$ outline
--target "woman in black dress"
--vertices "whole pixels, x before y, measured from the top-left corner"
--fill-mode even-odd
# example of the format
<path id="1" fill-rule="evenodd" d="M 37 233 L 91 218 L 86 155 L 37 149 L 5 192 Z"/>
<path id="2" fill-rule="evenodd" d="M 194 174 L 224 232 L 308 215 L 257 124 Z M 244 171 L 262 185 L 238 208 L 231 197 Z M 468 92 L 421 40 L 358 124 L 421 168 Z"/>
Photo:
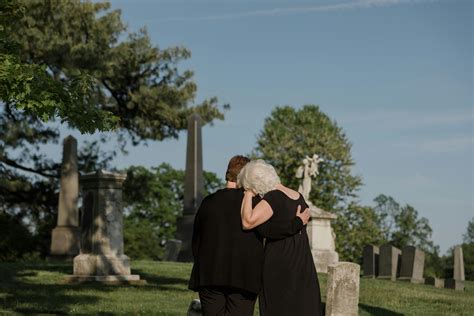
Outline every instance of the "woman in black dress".
<path id="1" fill-rule="evenodd" d="M 305 227 L 298 234 L 282 239 L 266 239 L 263 273 L 263 290 L 259 297 L 260 313 L 265 316 L 286 315 L 322 315 L 322 310 L 319 283 L 309 244 Z M 242 224 L 244 229 L 251 229 L 267 221 L 274 222 L 287 221 L 295 217 L 294 211 L 299 204 L 304 211 L 308 206 L 301 194 L 282 185 L 273 167 L 262 160 L 250 161 L 242 170 L 238 179 L 241 186 L 246 190 L 241 209 Z M 264 198 L 252 209 L 252 198 L 257 194 Z"/>

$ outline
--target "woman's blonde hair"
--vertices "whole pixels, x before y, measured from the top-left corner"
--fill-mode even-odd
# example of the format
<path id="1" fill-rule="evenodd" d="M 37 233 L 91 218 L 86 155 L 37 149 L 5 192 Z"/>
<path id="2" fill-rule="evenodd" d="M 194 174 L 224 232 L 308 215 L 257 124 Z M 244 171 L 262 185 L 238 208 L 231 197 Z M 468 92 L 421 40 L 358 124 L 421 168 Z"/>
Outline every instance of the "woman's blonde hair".
<path id="1" fill-rule="evenodd" d="M 237 178 L 237 184 L 247 190 L 251 189 L 256 193 L 262 196 L 266 193 L 272 190 L 276 189 L 276 185 L 280 183 L 280 179 L 273 166 L 265 162 L 264 160 L 258 159 L 249 162 L 240 172 Z"/>

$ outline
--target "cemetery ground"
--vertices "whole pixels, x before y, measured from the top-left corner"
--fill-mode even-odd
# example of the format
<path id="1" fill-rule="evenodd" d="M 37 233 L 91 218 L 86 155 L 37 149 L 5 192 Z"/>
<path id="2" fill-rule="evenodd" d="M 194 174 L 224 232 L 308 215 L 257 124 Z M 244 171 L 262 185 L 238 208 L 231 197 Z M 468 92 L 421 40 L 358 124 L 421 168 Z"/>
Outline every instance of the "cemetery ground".
<path id="1" fill-rule="evenodd" d="M 72 272 L 72 263 L 32 262 L 0 263 L 0 314 L 95 314 L 109 315 L 116 314 L 184 315 L 191 300 L 197 298 L 197 294 L 187 289 L 187 281 L 193 265 L 184 263 L 145 261 L 132 261 L 132 273 L 140 274 L 147 281 L 146 285 L 136 286 L 132 285 L 64 284 L 62 278 Z M 361 279 L 359 311 L 359 315 L 474 315 L 474 281 L 466 281 L 465 292 L 444 289 L 440 289 L 424 285 L 373 279 Z M 323 302 L 325 300 L 326 274 L 319 274 Z"/>

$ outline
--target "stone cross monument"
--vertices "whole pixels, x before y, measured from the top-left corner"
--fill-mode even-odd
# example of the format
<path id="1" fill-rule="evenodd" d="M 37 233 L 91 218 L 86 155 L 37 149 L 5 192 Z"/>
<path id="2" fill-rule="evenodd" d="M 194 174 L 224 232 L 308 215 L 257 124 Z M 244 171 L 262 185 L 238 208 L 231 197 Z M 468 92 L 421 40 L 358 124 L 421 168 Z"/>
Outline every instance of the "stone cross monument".
<path id="1" fill-rule="evenodd" d="M 178 256 L 178 261 L 185 262 L 193 262 L 191 241 L 192 237 L 193 225 L 195 214 L 203 198 L 204 187 L 203 178 L 202 138 L 202 120 L 199 115 L 193 114 L 188 119 L 188 130 L 187 141 L 186 164 L 184 191 L 184 205 L 183 216 L 178 220 L 177 227 L 177 239 L 182 241 L 180 252 Z"/>
<path id="2" fill-rule="evenodd" d="M 140 284 L 145 282 L 137 275 L 131 275 L 130 258 L 124 254 L 123 231 L 122 198 L 122 185 L 127 175 L 101 171 L 86 174 L 81 177 L 81 183 L 83 195 L 83 207 L 81 231 L 81 253 L 74 258 L 74 274 L 65 278 L 69 282 L 85 282 L 90 281 L 110 283 L 129 283 Z"/>
<path id="3" fill-rule="evenodd" d="M 63 142 L 63 155 L 61 169 L 60 187 L 57 226 L 53 229 L 52 233 L 50 253 L 53 258 L 71 258 L 79 253 L 79 218 L 77 205 L 79 193 L 79 178 L 77 158 L 77 140 L 72 136 L 67 136 Z"/>
<path id="4" fill-rule="evenodd" d="M 302 194 L 310 209 L 311 213 L 311 220 L 307 226 L 307 231 L 310 245 L 317 272 L 323 273 L 327 273 L 329 265 L 337 263 L 339 260 L 338 254 L 335 250 L 335 235 L 331 226 L 331 220 L 337 219 L 337 216 L 329 212 L 323 210 L 317 207 L 309 201 L 309 196 L 311 189 L 312 178 L 319 174 L 319 164 L 324 160 L 315 154 L 311 157 L 308 156 L 302 160 L 302 165 L 296 170 L 296 177 L 302 179 L 298 191 Z"/>

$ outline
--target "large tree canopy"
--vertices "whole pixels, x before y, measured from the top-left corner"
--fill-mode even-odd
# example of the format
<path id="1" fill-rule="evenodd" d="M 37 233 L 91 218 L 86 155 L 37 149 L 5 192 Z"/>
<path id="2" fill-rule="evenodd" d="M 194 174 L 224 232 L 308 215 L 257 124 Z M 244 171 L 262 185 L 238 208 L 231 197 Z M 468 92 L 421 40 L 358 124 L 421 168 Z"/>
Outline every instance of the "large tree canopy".
<path id="1" fill-rule="evenodd" d="M 254 155 L 264 159 L 275 167 L 283 183 L 288 186 L 297 189 L 300 180 L 295 177 L 296 168 L 301 165 L 303 157 L 319 154 L 325 161 L 320 164 L 319 175 L 313 180 L 310 200 L 320 207 L 329 211 L 336 211 L 342 207 L 347 206 L 351 199 L 356 196 L 356 192 L 362 183 L 360 177 L 351 174 L 351 168 L 354 164 L 351 154 L 351 145 L 342 129 L 316 106 L 312 105 L 307 105 L 298 110 L 289 106 L 277 107 L 265 121 L 263 129 L 258 137 Z"/>
<path id="2" fill-rule="evenodd" d="M 128 33 L 118 10 L 111 10 L 108 2 L 93 3 L 88 1 L 29 0 L 20 2 L 6 1 L 2 9 L 9 13 L 7 18 L 0 20 L 5 44 L 2 48 L 2 62 L 0 70 L 3 79 L 2 86 L 14 89 L 2 89 L 2 100 L 31 114 L 41 114 L 40 118 L 50 119 L 57 115 L 83 131 L 90 132 L 96 128 L 107 129 L 117 122 L 120 133 L 130 136 L 134 143 L 147 139 L 160 140 L 169 137 L 177 137 L 178 131 L 186 127 L 186 117 L 192 112 L 198 112 L 206 123 L 224 117 L 214 97 L 192 107 L 198 86 L 192 81 L 193 72 L 187 70 L 180 73 L 176 64 L 190 57 L 190 51 L 182 47 L 173 47 L 162 49 L 152 44 L 144 28 L 136 33 Z M 104 125 L 100 119 L 119 119 Z M 42 89 L 45 93 L 37 95 L 33 93 Z M 14 81 L 6 76 L 16 74 Z M 64 96 L 58 93 L 69 92 Z"/>
<path id="3" fill-rule="evenodd" d="M 44 146 L 56 145 L 60 152 L 58 121 L 65 122 L 84 133 L 115 128 L 114 136 L 123 151 L 127 142 L 136 145 L 151 140 L 159 140 L 178 137 L 178 132 L 186 128 L 186 119 L 189 114 L 197 111 L 206 123 L 211 123 L 216 119 L 223 119 L 223 106 L 219 106 L 216 98 L 212 97 L 199 104 L 195 103 L 197 87 L 192 80 L 192 71 L 178 69 L 179 63 L 190 57 L 190 51 L 182 47 L 161 48 L 151 43 L 145 28 L 136 33 L 129 33 L 121 19 L 120 10 L 111 10 L 109 2 L 45 0 L 0 0 L 0 218 L 0 240 L 5 234 L 5 227 L 13 223 L 27 227 L 32 236 L 35 249 L 45 254 L 49 246 L 49 237 L 57 214 L 59 162 L 53 160 L 45 154 Z M 91 144 L 79 144 L 79 171 L 85 172 L 99 168 L 113 168 L 110 162 L 115 152 L 104 153 L 99 150 L 101 142 L 111 141 L 106 136 Z"/>

